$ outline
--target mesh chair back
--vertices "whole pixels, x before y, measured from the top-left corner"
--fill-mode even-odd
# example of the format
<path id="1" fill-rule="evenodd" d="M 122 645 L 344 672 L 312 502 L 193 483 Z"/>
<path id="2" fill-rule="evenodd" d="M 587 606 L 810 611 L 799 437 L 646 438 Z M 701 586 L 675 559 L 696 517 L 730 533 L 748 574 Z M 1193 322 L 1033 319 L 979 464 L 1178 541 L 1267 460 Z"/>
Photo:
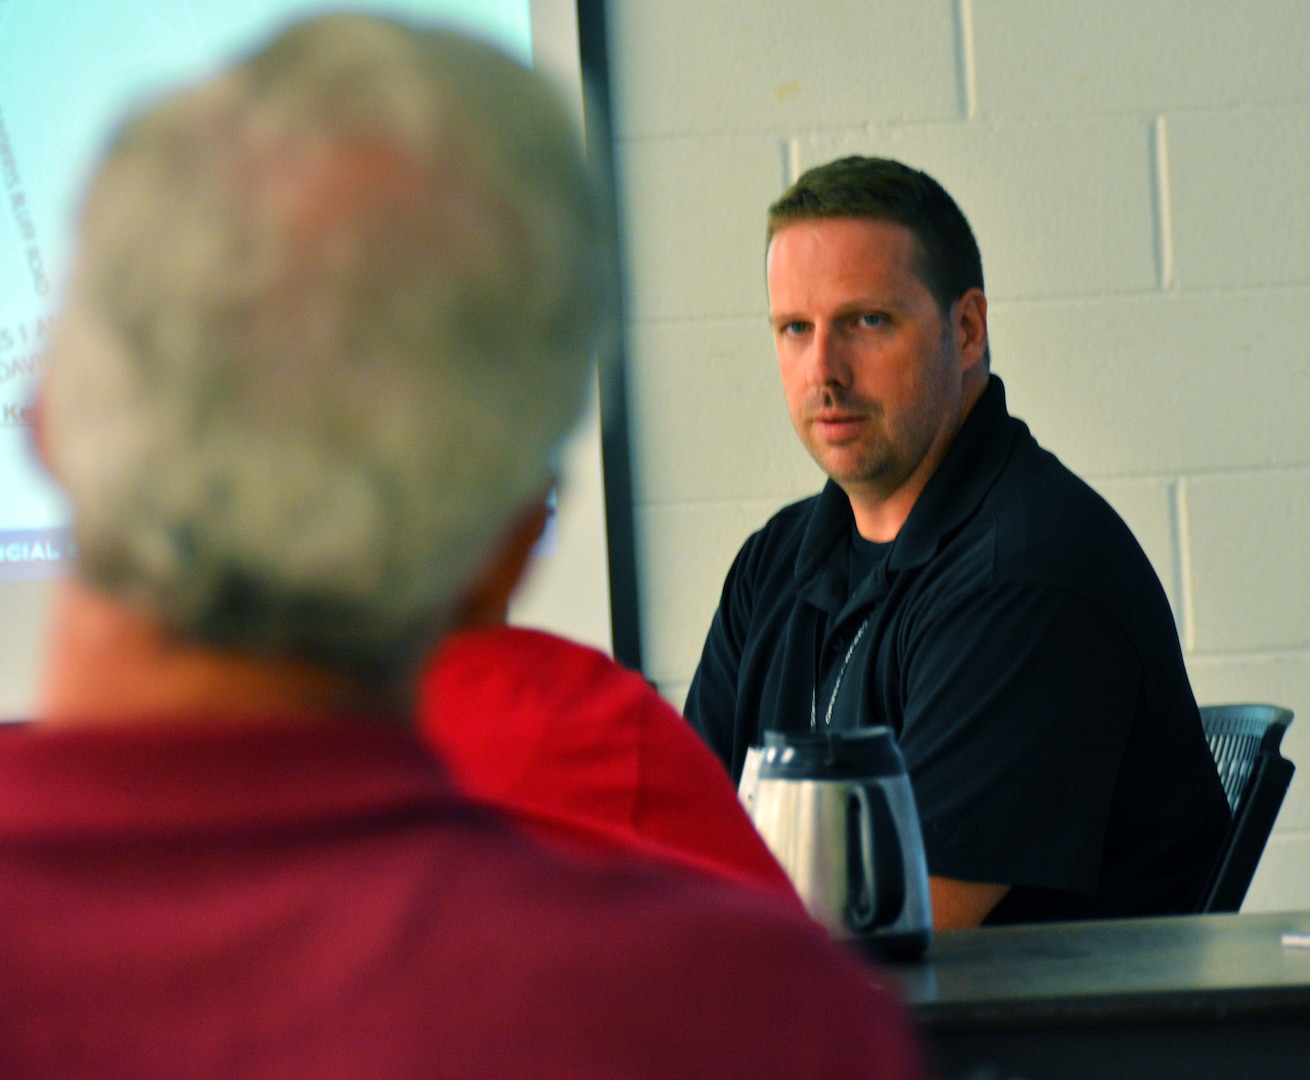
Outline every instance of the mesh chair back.
<path id="1" fill-rule="evenodd" d="M 1272 729 L 1276 735 L 1271 748 L 1276 751 L 1287 725 L 1293 717 L 1292 711 L 1269 705 L 1216 705 L 1201 707 L 1202 725 L 1232 812 L 1236 811 L 1251 774 L 1256 756 L 1267 733 Z"/>
<path id="2" fill-rule="evenodd" d="M 1265 846 L 1295 768 L 1279 752 L 1279 745 L 1294 713 L 1278 706 L 1258 704 L 1201 706 L 1201 721 L 1234 817 L 1200 907 L 1201 912 L 1234 912 L 1239 910 Z"/>

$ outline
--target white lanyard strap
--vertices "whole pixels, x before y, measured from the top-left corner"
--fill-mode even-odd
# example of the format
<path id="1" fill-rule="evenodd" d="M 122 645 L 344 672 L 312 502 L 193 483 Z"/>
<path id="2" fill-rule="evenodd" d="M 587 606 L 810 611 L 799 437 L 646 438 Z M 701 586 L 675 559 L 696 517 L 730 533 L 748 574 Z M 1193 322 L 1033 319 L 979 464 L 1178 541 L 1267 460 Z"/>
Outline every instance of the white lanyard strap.
<path id="1" fill-rule="evenodd" d="M 831 720 L 838 694 L 846 671 L 855 650 L 866 630 L 872 615 L 866 617 L 860 625 L 846 653 L 839 669 L 833 691 L 826 710 L 824 721 L 825 730 L 830 728 Z M 811 732 L 817 731 L 817 685 L 812 693 L 811 706 Z"/>

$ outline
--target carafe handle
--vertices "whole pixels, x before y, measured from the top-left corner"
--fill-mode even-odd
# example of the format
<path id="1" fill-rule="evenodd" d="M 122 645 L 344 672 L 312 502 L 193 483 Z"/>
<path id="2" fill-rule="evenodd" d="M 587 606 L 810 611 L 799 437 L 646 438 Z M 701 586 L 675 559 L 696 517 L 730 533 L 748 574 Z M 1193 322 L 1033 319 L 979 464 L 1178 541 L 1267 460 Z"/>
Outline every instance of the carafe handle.
<path id="1" fill-rule="evenodd" d="M 905 902 L 905 870 L 898 829 L 885 794 L 879 786 L 857 785 L 850 787 L 847 800 L 847 902 L 844 918 L 850 930 L 857 934 L 869 932 L 892 923 L 899 917 Z"/>

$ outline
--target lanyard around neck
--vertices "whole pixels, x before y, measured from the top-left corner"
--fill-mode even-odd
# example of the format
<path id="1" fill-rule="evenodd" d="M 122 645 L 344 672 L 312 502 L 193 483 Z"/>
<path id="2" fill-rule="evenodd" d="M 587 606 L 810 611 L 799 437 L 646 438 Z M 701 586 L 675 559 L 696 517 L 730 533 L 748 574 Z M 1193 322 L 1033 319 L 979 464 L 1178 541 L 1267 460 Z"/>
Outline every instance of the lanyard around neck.
<path id="1" fill-rule="evenodd" d="M 871 615 L 867 615 L 862 622 L 848 648 L 839 669 L 833 691 L 827 707 L 824 719 L 824 730 L 830 729 L 831 720 L 838 694 L 845 674 L 854 652 L 868 626 Z M 817 694 L 818 688 L 817 684 L 812 692 L 811 703 L 811 715 L 810 720 L 812 732 L 817 731 Z"/>

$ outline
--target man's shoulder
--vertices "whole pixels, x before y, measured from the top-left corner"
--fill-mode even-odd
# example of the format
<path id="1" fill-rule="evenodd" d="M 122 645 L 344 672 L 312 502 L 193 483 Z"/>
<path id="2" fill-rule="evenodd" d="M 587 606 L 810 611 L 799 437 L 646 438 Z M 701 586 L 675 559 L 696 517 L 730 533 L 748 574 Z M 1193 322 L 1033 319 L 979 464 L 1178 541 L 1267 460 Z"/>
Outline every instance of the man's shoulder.
<path id="1" fill-rule="evenodd" d="M 1177 637 L 1168 598 L 1152 564 L 1134 533 L 1106 498 L 1032 438 L 1025 430 L 971 522 L 945 549 L 957 551 L 950 563 L 960 573 L 969 572 L 970 588 L 997 586 L 1033 587 L 1064 595 L 1073 604 L 1089 603 L 1107 611 L 1139 644 L 1146 639 L 1171 648 Z"/>
<path id="2" fill-rule="evenodd" d="M 757 537 L 772 542 L 788 542 L 798 544 L 803 537 L 820 502 L 821 493 L 817 492 L 785 505 L 773 513 L 764 525 L 751 537 L 752 541 Z"/>
<path id="3" fill-rule="evenodd" d="M 493 839 L 479 836 L 477 856 L 482 868 L 471 873 L 499 876 L 505 885 L 495 903 L 475 900 L 487 920 L 516 919 L 521 911 L 530 909 L 537 931 L 553 925 L 553 934 L 579 938 L 576 956 L 624 957 L 627 971 L 661 983 L 694 978 L 717 982 L 737 979 L 741 970 L 717 971 L 718 963 L 705 964 L 707 947 L 721 960 L 731 955 L 753 968 L 755 951 L 779 949 L 805 960 L 803 968 L 840 969 L 844 961 L 817 926 L 767 894 L 726 883 L 701 873 L 626 855 L 583 855 L 548 847 L 508 826 Z M 472 900 L 480 891 L 469 880 L 460 885 Z"/>
<path id="4" fill-rule="evenodd" d="M 483 851 L 502 876 L 499 893 L 484 892 L 476 878 L 460 882 L 466 898 L 476 899 L 460 937 L 494 984 L 501 1016 L 528 1012 L 552 1028 L 584 1032 L 594 1060 L 622 1064 L 641 1045 L 660 1069 L 687 1069 L 694 1075 L 838 1075 L 838 1068 L 861 1068 L 866 1075 L 897 1077 L 918 1075 L 917 1052 L 902 1008 L 876 982 L 876 975 L 834 946 L 819 927 L 767 895 L 676 868 L 638 862 L 579 860 L 508 836 L 499 851 Z M 800 1045 L 780 1051 L 773 1037 L 779 1017 L 807 1032 Z M 669 1031 L 687 1036 L 669 1042 Z"/>
<path id="5" fill-rule="evenodd" d="M 1020 570 L 1026 563 L 1040 567 L 1054 563 L 1077 575 L 1081 569 L 1094 575 L 1152 572 L 1138 539 L 1105 497 L 1029 436 L 1018 441 L 1015 450 L 984 503 L 987 526 L 994 530 L 998 563 Z"/>
<path id="6" fill-rule="evenodd" d="M 757 574 L 760 570 L 780 568 L 790 573 L 796 555 L 799 551 L 821 500 L 821 494 L 817 493 L 786 505 L 774 512 L 763 525 L 751 534 L 741 546 L 736 561 L 738 570 L 749 569 Z"/>

